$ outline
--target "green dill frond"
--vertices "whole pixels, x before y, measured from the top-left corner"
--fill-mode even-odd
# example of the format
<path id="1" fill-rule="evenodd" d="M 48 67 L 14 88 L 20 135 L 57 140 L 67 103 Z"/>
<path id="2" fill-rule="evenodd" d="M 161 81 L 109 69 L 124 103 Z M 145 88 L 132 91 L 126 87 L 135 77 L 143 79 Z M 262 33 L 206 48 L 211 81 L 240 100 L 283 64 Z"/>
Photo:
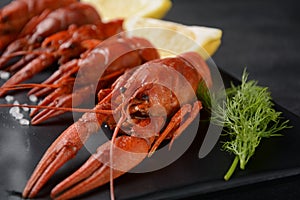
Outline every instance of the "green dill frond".
<path id="1" fill-rule="evenodd" d="M 202 102 L 203 107 L 208 110 L 210 110 L 211 106 L 211 96 L 206 84 L 205 81 L 201 81 L 198 86 L 197 91 L 197 95 L 198 99 Z"/>
<path id="2" fill-rule="evenodd" d="M 257 146 L 259 145 L 262 138 L 268 138 L 272 136 L 279 136 L 278 132 L 285 128 L 289 128 L 287 120 L 283 122 L 281 120 L 281 113 L 277 111 L 273 108 L 274 104 L 272 101 L 271 94 L 267 87 L 258 86 L 257 81 L 248 81 L 248 73 L 244 70 L 241 84 L 237 86 L 231 84 L 231 88 L 226 90 L 227 96 L 225 106 L 217 105 L 215 118 L 213 118 L 211 122 L 219 124 L 221 120 L 224 120 L 224 130 L 226 133 L 226 138 L 230 138 L 228 140 L 223 142 L 223 150 L 233 153 L 236 157 L 232 165 L 224 178 L 228 180 L 231 176 L 237 165 L 239 163 L 241 169 L 245 169 L 246 165 L 255 152 Z"/>

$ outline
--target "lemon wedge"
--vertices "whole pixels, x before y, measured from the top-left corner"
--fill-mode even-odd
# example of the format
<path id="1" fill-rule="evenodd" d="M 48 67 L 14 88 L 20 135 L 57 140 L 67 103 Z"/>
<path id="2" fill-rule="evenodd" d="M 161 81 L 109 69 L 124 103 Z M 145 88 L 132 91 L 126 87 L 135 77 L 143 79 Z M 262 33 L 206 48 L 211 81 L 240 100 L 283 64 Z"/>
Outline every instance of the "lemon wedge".
<path id="1" fill-rule="evenodd" d="M 160 18 L 164 17 L 167 12 L 168 12 L 172 5 L 171 0 L 81 0 L 81 2 L 88 3 L 94 6 L 99 13 L 103 20 L 106 21 L 117 18 L 126 18 L 132 16 L 137 16 L 155 18 Z"/>
<path id="2" fill-rule="evenodd" d="M 221 29 L 198 26 L 188 26 L 177 23 L 157 19 L 138 17 L 131 17 L 124 20 L 124 28 L 129 36 L 134 36 L 143 37 L 149 40 L 159 51 L 161 57 L 165 57 L 175 55 L 189 51 L 193 51 L 197 52 L 205 59 L 206 59 L 213 55 L 219 47 L 221 43 L 222 33 Z"/>

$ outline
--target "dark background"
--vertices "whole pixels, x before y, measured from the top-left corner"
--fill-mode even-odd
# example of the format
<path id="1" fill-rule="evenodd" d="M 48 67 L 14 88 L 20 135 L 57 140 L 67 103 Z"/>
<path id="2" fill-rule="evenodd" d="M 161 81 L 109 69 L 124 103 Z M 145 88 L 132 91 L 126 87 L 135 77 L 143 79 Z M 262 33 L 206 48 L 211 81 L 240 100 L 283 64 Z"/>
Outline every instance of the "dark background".
<path id="1" fill-rule="evenodd" d="M 219 49 L 213 57 L 216 64 L 222 69 L 240 80 L 244 67 L 250 73 L 249 78 L 258 80 L 260 85 L 268 86 L 271 92 L 275 102 L 286 108 L 300 117 L 300 6 L 300 2 L 295 0 L 286 0 L 284 1 L 276 0 L 181 0 L 174 0 L 172 8 L 165 18 L 169 20 L 185 24 L 206 26 L 219 28 L 223 30 L 222 44 Z M 300 199 L 300 176 L 294 176 L 294 177 L 245 186 L 230 190 L 198 196 L 193 199 L 285 199 Z"/>
<path id="2" fill-rule="evenodd" d="M 165 18 L 169 20 L 189 25 L 199 25 L 219 28 L 223 30 L 222 44 L 217 52 L 213 57 L 214 61 L 220 68 L 239 79 L 244 68 L 247 67 L 251 79 L 257 79 L 260 85 L 268 86 L 270 89 L 275 102 L 297 115 L 300 116 L 300 58 L 299 54 L 300 50 L 300 7 L 298 1 L 294 0 L 277 1 L 273 0 L 251 0 L 247 1 L 233 0 L 174 0 L 172 8 Z M 291 176 L 291 177 L 238 187 L 234 189 L 206 194 L 194 197 L 194 199 L 264 199 L 268 198 L 277 199 L 300 199 L 300 176 Z M 10 0 L 0 0 L 0 6 L 4 5 Z"/>
<path id="3" fill-rule="evenodd" d="M 296 0 L 287 0 L 283 1 L 277 0 L 210 0 L 174 0 L 172 9 L 165 18 L 166 19 L 190 25 L 198 25 L 219 28 L 223 30 L 222 44 L 217 52 L 213 57 L 216 64 L 222 69 L 236 77 L 240 78 L 244 68 L 247 67 L 251 79 L 257 79 L 261 85 L 269 87 L 276 102 L 293 112 L 300 115 L 300 31 L 300 2 Z"/>

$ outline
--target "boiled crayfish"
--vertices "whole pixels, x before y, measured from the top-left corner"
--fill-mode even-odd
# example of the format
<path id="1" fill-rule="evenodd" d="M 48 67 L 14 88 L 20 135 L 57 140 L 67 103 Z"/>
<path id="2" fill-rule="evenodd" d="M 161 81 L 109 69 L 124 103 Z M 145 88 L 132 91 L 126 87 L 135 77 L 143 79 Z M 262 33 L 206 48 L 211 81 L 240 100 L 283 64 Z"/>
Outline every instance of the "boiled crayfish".
<path id="1" fill-rule="evenodd" d="M 113 132 L 111 140 L 101 145 L 93 155 L 76 172 L 56 186 L 51 193 L 52 197 L 58 199 L 67 199 L 75 197 L 109 182 L 113 192 L 113 180 L 140 164 L 147 156 L 151 156 L 159 147 L 163 141 L 169 140 L 171 145 L 182 133 L 198 115 L 203 105 L 197 99 L 195 94 L 200 81 L 205 81 L 207 88 L 212 85 L 210 71 L 204 60 L 197 53 L 189 52 L 175 57 L 160 59 L 157 51 L 147 40 L 140 38 L 130 38 L 120 35 L 104 43 L 103 40 L 121 31 L 122 21 L 117 21 L 107 24 L 101 23 L 101 18 L 93 7 L 73 0 L 16 0 L 0 11 L 0 51 L 4 51 L 0 59 L 0 68 L 6 68 L 12 71 L 21 70 L 0 88 L 0 96 L 20 85 L 16 85 L 32 76 L 55 62 L 60 65 L 59 69 L 42 84 L 28 84 L 21 87 L 36 87 L 29 92 L 38 96 L 46 96 L 43 102 L 38 105 L 31 115 L 33 124 L 37 124 L 47 119 L 71 110 L 76 111 L 80 110 L 71 106 L 79 106 L 85 98 L 90 97 L 94 99 L 97 93 L 98 104 L 92 109 L 85 109 L 86 113 L 77 121 L 63 132 L 49 148 L 37 166 L 23 191 L 23 198 L 34 198 L 55 172 L 69 160 L 75 156 L 91 135 L 97 132 L 104 125 Z M 24 57 L 12 66 L 6 65 L 13 58 L 20 55 Z M 30 15 L 23 14 L 21 10 L 26 10 Z M 6 23 L 9 19 L 13 23 Z M 40 112 L 40 108 L 47 108 Z M 112 199 L 115 197 L 111 192 Z M 17 16 L 22 13 L 22 17 Z M 7 35 L 12 32 L 12 36 Z M 76 47 L 76 51 L 71 50 Z"/>
<path id="2" fill-rule="evenodd" d="M 73 100 L 73 105 L 77 106 L 81 104 L 85 96 L 89 96 L 92 88 L 102 89 L 109 86 L 113 81 L 127 69 L 141 64 L 147 61 L 155 59 L 159 57 L 158 53 L 148 41 L 140 38 L 127 38 L 123 36 L 115 37 L 107 42 L 102 41 L 122 31 L 122 20 L 116 20 L 105 23 L 101 22 L 100 17 L 91 6 L 80 3 L 73 3 L 73 4 L 57 9 L 43 17 L 33 26 L 30 24 L 25 27 L 26 36 L 19 39 L 9 45 L 9 46 L 0 58 L 0 66 L 13 72 L 19 70 L 8 80 L 4 83 L 0 89 L 0 96 L 2 96 L 16 86 L 19 87 L 20 83 L 30 78 L 56 62 L 61 65 L 57 71 L 42 84 L 29 84 L 25 87 L 35 87 L 28 93 L 41 97 L 47 97 L 41 102 L 40 106 L 71 107 Z M 32 124 L 38 124 L 51 117 L 56 116 L 65 112 L 64 110 L 43 110 L 40 114 L 37 107 L 31 114 L 32 120 Z M 84 76 L 89 76 L 79 89 L 73 92 L 73 81 L 79 68 L 88 73 Z M 104 76 L 98 85 L 92 85 L 95 75 L 94 71 L 97 71 L 105 69 Z M 11 66 L 4 65 L 10 58 L 26 53 L 26 55 L 16 63 Z M 26 29 L 28 26 L 36 28 L 36 32 L 32 33 Z M 52 33 L 65 28 L 68 26 L 68 29 L 52 34 Z M 65 24 L 62 29 L 61 24 Z"/>
<path id="3" fill-rule="evenodd" d="M 25 30 L 26 34 L 13 42 L 6 48 L 0 59 L 0 68 L 10 67 L 5 64 L 21 52 L 28 51 L 34 49 L 36 50 L 20 60 L 22 64 L 16 63 L 18 64 L 9 68 L 12 70 L 21 69 L 8 80 L 2 87 L 0 91 L 0 96 L 4 95 L 6 91 L 3 87 L 11 86 L 22 82 L 30 78 L 47 67 L 51 66 L 55 61 L 59 59 L 63 62 L 78 56 L 87 49 L 93 48 L 95 46 L 93 42 L 86 42 L 86 40 L 93 39 L 103 40 L 117 33 L 121 30 L 122 22 L 113 23 L 109 23 L 109 26 L 103 25 L 100 17 L 96 10 L 92 6 L 77 2 L 64 7 L 58 8 L 48 14 L 40 20 L 28 31 Z M 79 26 L 85 25 L 87 26 L 76 28 L 70 28 L 76 25 Z M 29 61 L 32 61 L 23 67 L 22 65 Z M 117 28 L 111 28 L 113 24 Z M 104 31 L 104 29 L 110 30 L 114 31 Z M 58 31 L 64 31 L 62 33 L 57 33 Z M 76 48 L 76 51 L 71 49 Z M 40 48 L 41 46 L 45 48 Z"/>
<path id="4" fill-rule="evenodd" d="M 62 133 L 46 152 L 34 171 L 25 188 L 23 194 L 24 198 L 36 196 L 39 191 L 51 176 L 66 162 L 75 156 L 82 147 L 90 135 L 98 131 L 104 122 L 114 132 L 111 141 L 100 146 L 95 154 L 91 156 L 81 168 L 54 188 L 51 193 L 52 197 L 58 199 L 68 199 L 82 194 L 90 190 L 100 186 L 125 173 L 143 161 L 147 155 L 152 155 L 164 139 L 171 139 L 171 143 L 180 135 L 199 113 L 202 106 L 201 102 L 197 100 L 195 92 L 199 82 L 204 80 L 208 88 L 212 83 L 208 66 L 197 53 L 189 52 L 176 57 L 154 60 L 127 71 L 117 79 L 109 89 L 99 90 L 99 102 L 91 112 L 85 113 L 81 118 Z"/>
<path id="5" fill-rule="evenodd" d="M 49 86 L 57 85 L 57 88 L 49 87 L 44 88 L 43 95 L 47 94 L 46 98 L 38 106 L 48 106 L 61 108 L 81 105 L 86 97 L 91 97 L 95 92 L 108 87 L 122 74 L 127 70 L 142 64 L 142 63 L 159 58 L 159 54 L 158 53 L 151 43 L 144 39 L 135 37 L 130 38 L 122 36 L 117 36 L 101 43 L 89 52 L 82 58 L 77 60 L 73 60 L 61 66 L 59 70 L 54 73 L 43 85 Z M 43 110 L 39 113 L 37 113 L 39 109 L 37 108 L 31 112 L 32 124 L 38 124 L 50 118 L 61 114 L 65 112 L 64 110 Z M 78 82 L 79 87 L 73 88 L 75 77 Z M 103 73 L 103 76 L 99 80 L 99 74 Z M 79 74 L 76 73 L 80 70 Z"/>
<path id="6" fill-rule="evenodd" d="M 69 5 L 76 2 L 76 0 L 38 0 L 40 1 L 32 0 L 14 0 L 9 4 L 4 7 L 0 10 L 0 52 L 5 49 L 8 44 L 16 39 L 22 35 L 22 29 L 27 25 L 28 29 L 33 28 L 33 25 L 37 23 L 41 19 L 40 16 L 44 16 L 51 11 L 56 9 L 62 7 Z"/>
<path id="7" fill-rule="evenodd" d="M 35 22 L 28 22 L 22 30 L 22 31 L 18 37 L 18 39 L 9 44 L 3 53 L 0 60 L 0 67 L 3 68 L 10 58 L 13 53 L 22 50 L 27 50 L 35 48 L 40 46 L 41 42 L 47 37 L 59 31 L 66 30 L 70 25 L 74 24 L 78 25 L 89 24 L 101 23 L 101 19 L 99 15 L 95 9 L 91 6 L 83 3 L 76 2 L 64 7 L 60 7 L 52 11 L 48 11 L 47 13 L 42 13 L 39 17 Z M 39 1 L 35 0 L 29 1 L 33 4 Z"/>

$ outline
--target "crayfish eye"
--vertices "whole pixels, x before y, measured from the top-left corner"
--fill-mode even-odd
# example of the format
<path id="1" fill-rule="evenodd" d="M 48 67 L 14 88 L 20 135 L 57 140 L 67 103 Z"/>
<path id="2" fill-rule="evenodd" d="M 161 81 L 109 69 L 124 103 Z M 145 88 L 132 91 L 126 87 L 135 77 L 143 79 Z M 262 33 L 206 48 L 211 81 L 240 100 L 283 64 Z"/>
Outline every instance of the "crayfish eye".
<path id="1" fill-rule="evenodd" d="M 44 38 L 40 36 L 39 37 L 38 36 L 36 40 L 39 44 L 40 43 L 44 40 Z"/>
<path id="2" fill-rule="evenodd" d="M 142 94 L 141 99 L 147 101 L 149 100 L 149 96 L 146 94 Z"/>
<path id="3" fill-rule="evenodd" d="M 110 128 L 108 124 L 105 122 L 104 121 L 101 125 L 101 127 L 104 133 L 108 139 L 111 139 L 113 134 L 113 132 Z"/>
<path id="4" fill-rule="evenodd" d="M 120 87 L 120 93 L 124 93 L 125 92 L 127 88 L 125 87 Z"/>

